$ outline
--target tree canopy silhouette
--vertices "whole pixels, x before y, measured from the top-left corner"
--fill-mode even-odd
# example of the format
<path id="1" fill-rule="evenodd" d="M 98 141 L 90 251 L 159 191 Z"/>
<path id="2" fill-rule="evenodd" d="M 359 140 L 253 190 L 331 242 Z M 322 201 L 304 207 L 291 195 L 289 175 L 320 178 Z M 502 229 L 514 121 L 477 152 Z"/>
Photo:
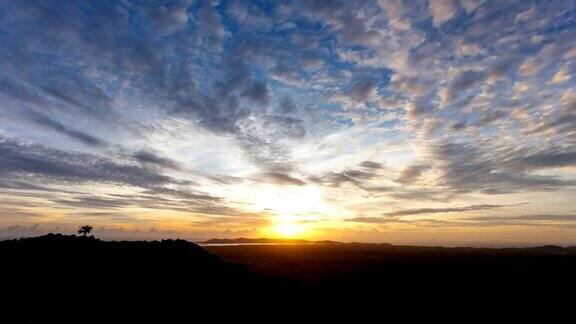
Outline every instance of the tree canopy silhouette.
<path id="1" fill-rule="evenodd" d="M 93 227 L 89 225 L 85 225 L 81 227 L 80 227 L 77 233 L 85 236 L 91 232 L 93 228 Z"/>

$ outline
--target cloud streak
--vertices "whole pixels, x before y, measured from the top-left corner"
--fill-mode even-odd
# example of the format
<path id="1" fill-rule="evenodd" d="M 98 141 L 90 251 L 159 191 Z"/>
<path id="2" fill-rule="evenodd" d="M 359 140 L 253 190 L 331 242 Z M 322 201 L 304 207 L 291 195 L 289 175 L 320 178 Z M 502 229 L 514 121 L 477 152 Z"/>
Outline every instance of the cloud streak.
<path id="1" fill-rule="evenodd" d="M 394 217 L 403 216 L 409 216 L 425 214 L 439 214 L 460 212 L 477 211 L 487 210 L 504 207 L 504 205 L 481 204 L 483 205 L 474 205 L 461 207 L 441 208 L 432 208 L 410 209 L 400 210 L 392 212 L 381 214 L 384 216 Z"/>

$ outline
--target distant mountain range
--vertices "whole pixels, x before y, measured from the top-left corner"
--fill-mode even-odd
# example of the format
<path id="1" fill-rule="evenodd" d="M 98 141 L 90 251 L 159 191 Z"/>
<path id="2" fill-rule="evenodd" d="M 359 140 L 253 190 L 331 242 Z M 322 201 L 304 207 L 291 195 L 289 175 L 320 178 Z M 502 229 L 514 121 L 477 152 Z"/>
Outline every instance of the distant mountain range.
<path id="1" fill-rule="evenodd" d="M 544 255 L 571 255 L 576 254 L 576 246 L 563 247 L 554 245 L 548 245 L 529 247 L 515 247 L 497 248 L 475 247 L 454 247 L 434 246 L 400 245 L 395 245 L 388 243 L 361 243 L 355 242 L 347 243 L 329 240 L 322 240 L 318 241 L 301 239 L 263 238 L 235 238 L 229 239 L 219 238 L 215 238 L 204 241 L 194 242 L 201 245 L 204 244 L 292 244 L 315 244 L 336 245 L 359 246 L 357 245 L 386 247 L 404 250 L 408 249 L 412 250 L 431 251 L 465 251 L 481 253 L 516 253 Z"/>
<path id="2" fill-rule="evenodd" d="M 268 238 L 241 238 L 227 239 L 215 238 L 209 240 L 196 243 L 203 244 L 343 244 L 340 242 L 327 240 L 319 241 L 313 241 L 302 239 L 290 239 Z"/>

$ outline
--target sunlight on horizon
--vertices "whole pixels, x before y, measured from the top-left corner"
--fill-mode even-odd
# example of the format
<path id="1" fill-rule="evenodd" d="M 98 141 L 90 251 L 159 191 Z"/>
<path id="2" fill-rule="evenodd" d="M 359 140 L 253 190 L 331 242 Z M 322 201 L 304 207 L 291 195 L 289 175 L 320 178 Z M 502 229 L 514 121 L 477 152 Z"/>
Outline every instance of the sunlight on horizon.
<path id="1" fill-rule="evenodd" d="M 265 231 L 274 237 L 289 238 L 293 238 L 303 236 L 308 236 L 310 233 L 310 223 L 304 219 L 300 216 L 289 214 L 280 214 L 282 215 L 277 215 L 272 218 L 273 225 Z"/>
<path id="2" fill-rule="evenodd" d="M 283 237 L 290 238 L 292 238 L 297 235 L 301 234 L 306 230 L 304 225 L 302 224 L 287 223 L 283 223 L 277 225 L 273 227 L 273 231 Z"/>

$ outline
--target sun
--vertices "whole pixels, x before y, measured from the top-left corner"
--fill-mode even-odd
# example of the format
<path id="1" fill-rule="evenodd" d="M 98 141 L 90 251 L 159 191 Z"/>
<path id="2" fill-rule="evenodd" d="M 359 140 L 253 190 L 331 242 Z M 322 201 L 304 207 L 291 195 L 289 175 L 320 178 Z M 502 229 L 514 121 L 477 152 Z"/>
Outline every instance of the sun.
<path id="1" fill-rule="evenodd" d="M 303 225 L 302 224 L 286 223 L 281 223 L 283 224 L 278 224 L 273 227 L 273 231 L 278 234 L 279 234 L 284 237 L 292 237 L 302 233 L 305 229 Z"/>
<path id="2" fill-rule="evenodd" d="M 291 214 L 282 214 L 274 216 L 273 221 L 274 225 L 268 229 L 269 231 L 276 236 L 285 237 L 293 237 L 303 233 L 307 230 L 307 223 L 302 221 L 304 217 Z"/>

